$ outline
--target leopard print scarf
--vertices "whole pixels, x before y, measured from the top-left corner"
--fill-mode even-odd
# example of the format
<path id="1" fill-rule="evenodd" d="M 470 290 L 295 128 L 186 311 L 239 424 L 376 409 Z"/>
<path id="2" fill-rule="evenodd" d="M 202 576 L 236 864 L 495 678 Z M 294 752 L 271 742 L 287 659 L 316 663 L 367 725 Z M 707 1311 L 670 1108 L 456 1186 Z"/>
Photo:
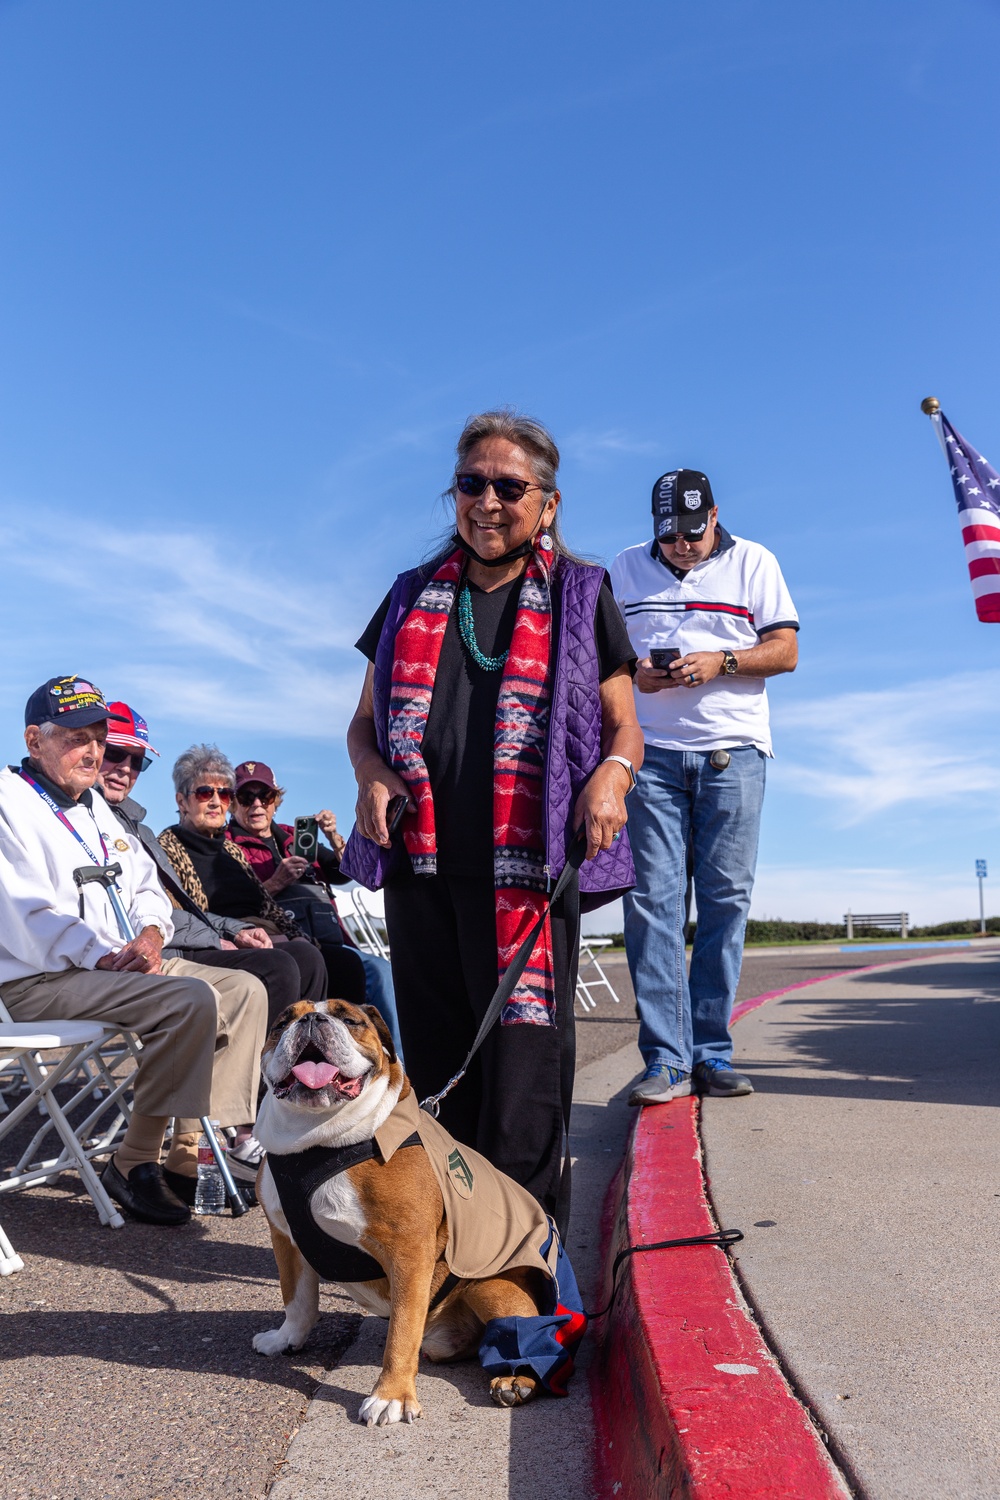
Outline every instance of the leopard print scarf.
<path id="1" fill-rule="evenodd" d="M 189 853 L 182 842 L 170 828 L 159 834 L 158 840 L 173 865 L 179 884 L 191 900 L 203 911 L 209 911 L 208 899 Z M 297 923 L 275 902 L 254 873 L 242 848 L 230 840 L 223 840 L 222 846 L 226 853 L 240 864 L 261 892 L 262 904 L 259 916 L 274 926 L 276 931 L 289 938 L 302 938 L 312 941 Z"/>

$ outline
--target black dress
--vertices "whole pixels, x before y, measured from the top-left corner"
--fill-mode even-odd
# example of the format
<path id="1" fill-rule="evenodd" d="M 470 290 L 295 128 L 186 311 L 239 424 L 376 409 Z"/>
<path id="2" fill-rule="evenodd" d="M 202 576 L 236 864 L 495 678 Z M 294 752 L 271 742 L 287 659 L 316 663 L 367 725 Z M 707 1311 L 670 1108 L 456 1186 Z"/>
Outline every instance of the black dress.
<path id="1" fill-rule="evenodd" d="M 481 670 L 462 643 L 454 607 L 445 630 L 422 749 L 433 793 L 438 850 L 436 876 L 403 875 L 385 885 L 385 910 L 399 1020 L 407 1070 L 419 1099 L 438 1091 L 461 1065 L 498 983 L 493 821 L 493 745 L 501 673 Z M 441 1123 L 533 1193 L 565 1233 L 569 1217 L 570 1181 L 563 1160 L 575 1070 L 574 1001 L 578 966 L 580 919 L 578 885 L 575 879 L 551 914 L 555 991 L 555 1025 L 495 1025 L 463 1080 L 441 1105 Z M 476 642 L 483 655 L 498 656 L 510 647 L 522 583 L 519 578 L 488 593 L 470 584 Z M 599 596 L 595 625 L 601 681 L 636 658 L 619 610 L 606 583 Z M 373 662 L 389 603 L 388 595 L 356 645 Z M 553 643 L 558 633 L 558 588 L 554 591 Z"/>

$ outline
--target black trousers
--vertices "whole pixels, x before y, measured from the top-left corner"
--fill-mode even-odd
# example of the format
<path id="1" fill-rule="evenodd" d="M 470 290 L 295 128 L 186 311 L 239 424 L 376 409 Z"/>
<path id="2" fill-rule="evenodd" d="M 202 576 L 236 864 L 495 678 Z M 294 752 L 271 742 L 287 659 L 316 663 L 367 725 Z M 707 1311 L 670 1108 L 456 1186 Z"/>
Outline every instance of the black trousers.
<path id="1" fill-rule="evenodd" d="M 268 999 L 268 1031 L 284 1009 L 304 998 L 314 1003 L 327 997 L 328 989 L 327 969 L 321 951 L 303 939 L 295 939 L 268 949 L 184 949 L 180 955 L 192 962 L 253 973 L 264 984 Z"/>
<path id="2" fill-rule="evenodd" d="M 459 1140 L 474 1148 L 535 1195 L 565 1234 L 570 1208 L 569 1164 L 563 1165 L 566 1124 L 571 1106 L 575 1066 L 574 1000 L 579 952 L 579 894 L 574 881 L 553 911 L 552 925 L 557 1023 L 551 1027 L 530 1025 L 494 1026 L 463 1080 L 441 1105 L 440 1122 Z M 406 877 L 385 886 L 385 911 L 400 1029 L 408 1073 L 419 1100 L 439 1090 L 461 1065 L 498 984 L 495 890 L 493 880 L 441 877 Z"/>

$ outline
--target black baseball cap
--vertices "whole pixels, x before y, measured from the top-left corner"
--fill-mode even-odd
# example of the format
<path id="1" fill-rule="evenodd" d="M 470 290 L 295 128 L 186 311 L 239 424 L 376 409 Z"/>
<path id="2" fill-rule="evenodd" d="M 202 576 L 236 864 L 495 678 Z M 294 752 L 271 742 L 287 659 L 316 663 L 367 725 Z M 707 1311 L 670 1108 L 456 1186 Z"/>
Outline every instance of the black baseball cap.
<path id="1" fill-rule="evenodd" d="M 652 487 L 652 507 L 656 539 L 674 533 L 680 533 L 695 538 L 702 536 L 706 530 L 709 514 L 715 503 L 709 481 L 703 473 L 686 468 L 668 472 L 661 476 Z"/>
<path id="2" fill-rule="evenodd" d="M 88 680 L 72 674 L 52 678 L 32 693 L 25 707 L 25 725 L 50 723 L 67 727 L 79 727 L 113 719 L 117 722 L 118 716 L 111 713 L 101 691 Z"/>

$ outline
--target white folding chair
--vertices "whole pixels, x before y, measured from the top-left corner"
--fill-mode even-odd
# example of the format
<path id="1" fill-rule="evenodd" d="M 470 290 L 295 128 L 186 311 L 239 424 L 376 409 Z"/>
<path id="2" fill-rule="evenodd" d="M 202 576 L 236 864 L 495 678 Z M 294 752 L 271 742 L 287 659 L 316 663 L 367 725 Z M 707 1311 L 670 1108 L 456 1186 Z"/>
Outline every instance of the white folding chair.
<path id="1" fill-rule="evenodd" d="M 613 1001 L 620 1004 L 620 999 L 598 959 L 597 951 L 611 946 L 611 938 L 580 937 L 580 969 L 577 982 L 576 997 L 585 1011 L 596 1009 L 596 1001 L 591 992 L 603 988 L 608 991 Z M 585 981 L 582 974 L 593 969 L 594 976 Z"/>
<path id="2" fill-rule="evenodd" d="M 0 1117 L 0 1142 L 31 1112 L 43 1105 L 48 1119 L 10 1176 L 0 1181 L 0 1194 L 53 1178 L 64 1170 L 77 1170 L 102 1222 L 116 1229 L 124 1224 L 122 1216 L 102 1185 L 90 1159 L 100 1148 L 99 1142 L 87 1139 L 87 1131 L 94 1123 L 93 1113 L 74 1127 L 66 1113 L 94 1090 L 94 1076 L 85 1070 L 85 1082 L 66 1105 L 61 1104 L 54 1090 L 87 1059 L 97 1059 L 101 1045 L 119 1033 L 94 1021 L 19 1022 L 0 1019 L 0 1067 L 16 1057 L 27 1083 L 27 1093 Z M 59 1154 L 47 1160 L 27 1161 L 40 1136 L 54 1129 L 62 1144 Z M 22 1264 L 6 1236 L 0 1230 L 0 1275 L 19 1269 Z M 97 1114 L 119 1103 L 118 1097 L 103 1098 Z M 43 1064 L 40 1054 L 58 1053 L 62 1054 Z M 122 1085 L 111 1079 L 115 1096 Z M 98 1061 L 98 1072 L 103 1076 L 106 1066 Z"/>
<path id="3" fill-rule="evenodd" d="M 360 887 L 356 886 L 346 891 L 337 890 L 338 911 L 353 940 L 361 950 L 385 959 L 389 959 L 389 949 L 372 915 L 363 904 Z"/>

